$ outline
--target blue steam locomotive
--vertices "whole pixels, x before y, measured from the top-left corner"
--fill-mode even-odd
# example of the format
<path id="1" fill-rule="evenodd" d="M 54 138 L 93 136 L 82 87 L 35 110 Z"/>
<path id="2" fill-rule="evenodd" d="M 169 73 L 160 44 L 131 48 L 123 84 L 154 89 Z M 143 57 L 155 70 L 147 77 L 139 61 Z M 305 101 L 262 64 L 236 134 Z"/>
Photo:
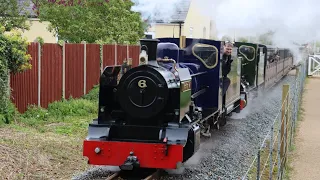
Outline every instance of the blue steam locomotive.
<path id="1" fill-rule="evenodd" d="M 88 157 L 88 164 L 118 166 L 123 170 L 132 170 L 141 168 L 177 169 L 199 149 L 201 135 L 210 137 L 210 129 L 224 126 L 228 116 L 235 112 L 239 113 L 247 105 L 249 93 L 268 88 L 272 86 L 290 71 L 293 66 L 293 57 L 288 49 L 281 49 L 258 44 L 236 42 L 232 44 L 231 63 L 227 77 L 229 81 L 226 93 L 224 93 L 225 87 L 223 71 L 224 61 L 223 56 L 227 42 L 204 39 L 184 38 L 175 38 L 145 39 L 140 40 L 140 53 L 139 66 L 124 71 L 124 66 L 110 66 L 105 68 L 100 80 L 99 105 L 98 117 L 89 125 L 87 138 L 84 140 L 83 155 Z"/>

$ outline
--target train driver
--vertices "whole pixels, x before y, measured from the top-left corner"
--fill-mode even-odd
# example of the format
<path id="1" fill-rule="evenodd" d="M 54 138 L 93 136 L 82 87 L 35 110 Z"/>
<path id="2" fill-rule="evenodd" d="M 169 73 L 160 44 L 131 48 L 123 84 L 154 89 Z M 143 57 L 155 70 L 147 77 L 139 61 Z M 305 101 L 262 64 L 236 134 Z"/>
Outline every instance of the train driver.
<path id="1" fill-rule="evenodd" d="M 231 54 L 232 52 L 233 44 L 230 42 L 226 41 L 224 46 L 222 60 L 222 65 L 223 85 L 223 96 L 225 95 L 230 85 L 230 80 L 227 76 L 231 70 L 231 65 L 233 61 Z"/>

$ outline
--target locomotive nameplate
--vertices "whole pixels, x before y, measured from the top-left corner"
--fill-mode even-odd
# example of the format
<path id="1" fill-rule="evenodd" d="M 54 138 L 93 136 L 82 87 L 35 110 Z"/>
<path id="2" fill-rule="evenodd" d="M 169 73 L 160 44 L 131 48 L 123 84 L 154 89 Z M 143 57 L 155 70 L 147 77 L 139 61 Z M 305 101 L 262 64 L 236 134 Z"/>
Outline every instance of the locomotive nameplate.
<path id="1" fill-rule="evenodd" d="M 181 81 L 180 92 L 180 120 L 182 120 L 187 112 L 189 111 L 189 107 L 191 103 L 191 80 Z"/>
<path id="2" fill-rule="evenodd" d="M 191 90 L 191 81 L 183 81 L 185 82 L 181 82 L 181 92 L 183 92 Z"/>

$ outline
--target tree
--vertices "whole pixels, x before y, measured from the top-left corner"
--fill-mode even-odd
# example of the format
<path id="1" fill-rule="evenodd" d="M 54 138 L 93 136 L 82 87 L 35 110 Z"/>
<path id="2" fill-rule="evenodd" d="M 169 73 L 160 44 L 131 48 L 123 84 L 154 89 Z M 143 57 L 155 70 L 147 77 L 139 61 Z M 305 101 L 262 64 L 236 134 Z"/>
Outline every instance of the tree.
<path id="1" fill-rule="evenodd" d="M 273 36 L 275 32 L 273 31 L 269 31 L 265 33 L 260 35 L 258 39 L 260 43 L 267 45 L 271 45 L 273 44 L 272 39 Z"/>
<path id="2" fill-rule="evenodd" d="M 243 37 L 239 37 L 238 40 L 238 42 L 248 43 L 249 42 L 247 38 Z"/>
<path id="3" fill-rule="evenodd" d="M 232 38 L 230 36 L 224 35 L 221 39 L 221 41 L 232 41 Z"/>
<path id="4" fill-rule="evenodd" d="M 0 123 L 3 121 L 8 122 L 12 117 L 12 104 L 10 101 L 10 96 L 9 73 L 12 72 L 14 73 L 23 71 L 32 67 L 29 62 L 31 56 L 27 52 L 28 43 L 22 36 L 19 30 L 26 30 L 30 28 L 27 23 L 28 13 L 24 10 L 27 4 L 19 4 L 17 0 L 2 0 L 0 3 L 0 68 Z"/>
<path id="5" fill-rule="evenodd" d="M 0 54 L 1 62 L 2 66 L 6 65 L 9 70 L 14 73 L 22 71 L 30 68 L 29 59 L 30 61 L 30 55 L 26 54 L 28 44 L 26 39 L 21 36 L 20 30 L 28 30 L 29 26 L 27 22 L 29 14 L 30 13 L 26 11 L 26 7 L 30 5 L 30 1 L 24 1 L 20 3 L 22 1 L 12 0 L 2 0 L 0 3 Z"/>
<path id="6" fill-rule="evenodd" d="M 42 0 L 39 4 L 37 4 L 39 12 L 39 17 L 41 21 L 48 21 L 52 24 L 49 27 L 49 31 L 54 32 L 62 40 L 74 43 L 78 43 L 82 41 L 86 41 L 92 43 L 99 41 L 107 43 L 115 42 L 120 43 L 125 43 L 126 41 L 131 44 L 136 44 L 138 41 L 144 34 L 145 23 L 143 22 L 139 13 L 131 11 L 131 7 L 135 4 L 129 0 L 95 0 L 85 1 L 61 0 L 57 0 L 53 2 L 50 2 Z"/>
<path id="7" fill-rule="evenodd" d="M 0 3 L 0 25 L 1 25 L 5 28 L 4 31 L 10 31 L 17 28 L 24 30 L 28 30 L 29 29 L 29 25 L 27 23 L 28 15 L 30 14 L 26 11 L 26 7 L 30 5 L 30 1 L 26 1 L 22 3 L 18 3 L 18 1 L 16 0 L 1 0 Z"/>
<path id="8" fill-rule="evenodd" d="M 27 52 L 28 43 L 26 39 L 22 37 L 19 31 L 10 31 L 10 33 L 5 33 L 5 27 L 0 25 L 0 125 L 2 121 L 9 122 L 13 117 L 14 110 L 13 112 L 14 107 L 10 100 L 10 94 L 9 73 L 12 72 L 14 73 L 23 71 L 31 68 L 31 64 L 29 62 L 31 56 L 25 52 Z"/>

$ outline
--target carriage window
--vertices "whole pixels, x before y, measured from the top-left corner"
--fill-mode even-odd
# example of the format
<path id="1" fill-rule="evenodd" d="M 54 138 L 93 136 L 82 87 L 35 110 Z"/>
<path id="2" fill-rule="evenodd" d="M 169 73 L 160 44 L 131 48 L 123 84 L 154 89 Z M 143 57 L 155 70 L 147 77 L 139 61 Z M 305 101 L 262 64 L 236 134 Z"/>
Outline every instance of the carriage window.
<path id="1" fill-rule="evenodd" d="M 199 59 L 206 67 L 210 69 L 214 68 L 217 64 L 218 56 L 218 50 L 215 46 L 206 44 L 195 44 L 192 49 L 192 51 L 193 55 Z"/>
<path id="2" fill-rule="evenodd" d="M 242 45 L 241 47 L 240 45 L 239 52 L 249 61 L 253 61 L 255 58 L 255 48 L 254 48 L 250 46 Z"/>

